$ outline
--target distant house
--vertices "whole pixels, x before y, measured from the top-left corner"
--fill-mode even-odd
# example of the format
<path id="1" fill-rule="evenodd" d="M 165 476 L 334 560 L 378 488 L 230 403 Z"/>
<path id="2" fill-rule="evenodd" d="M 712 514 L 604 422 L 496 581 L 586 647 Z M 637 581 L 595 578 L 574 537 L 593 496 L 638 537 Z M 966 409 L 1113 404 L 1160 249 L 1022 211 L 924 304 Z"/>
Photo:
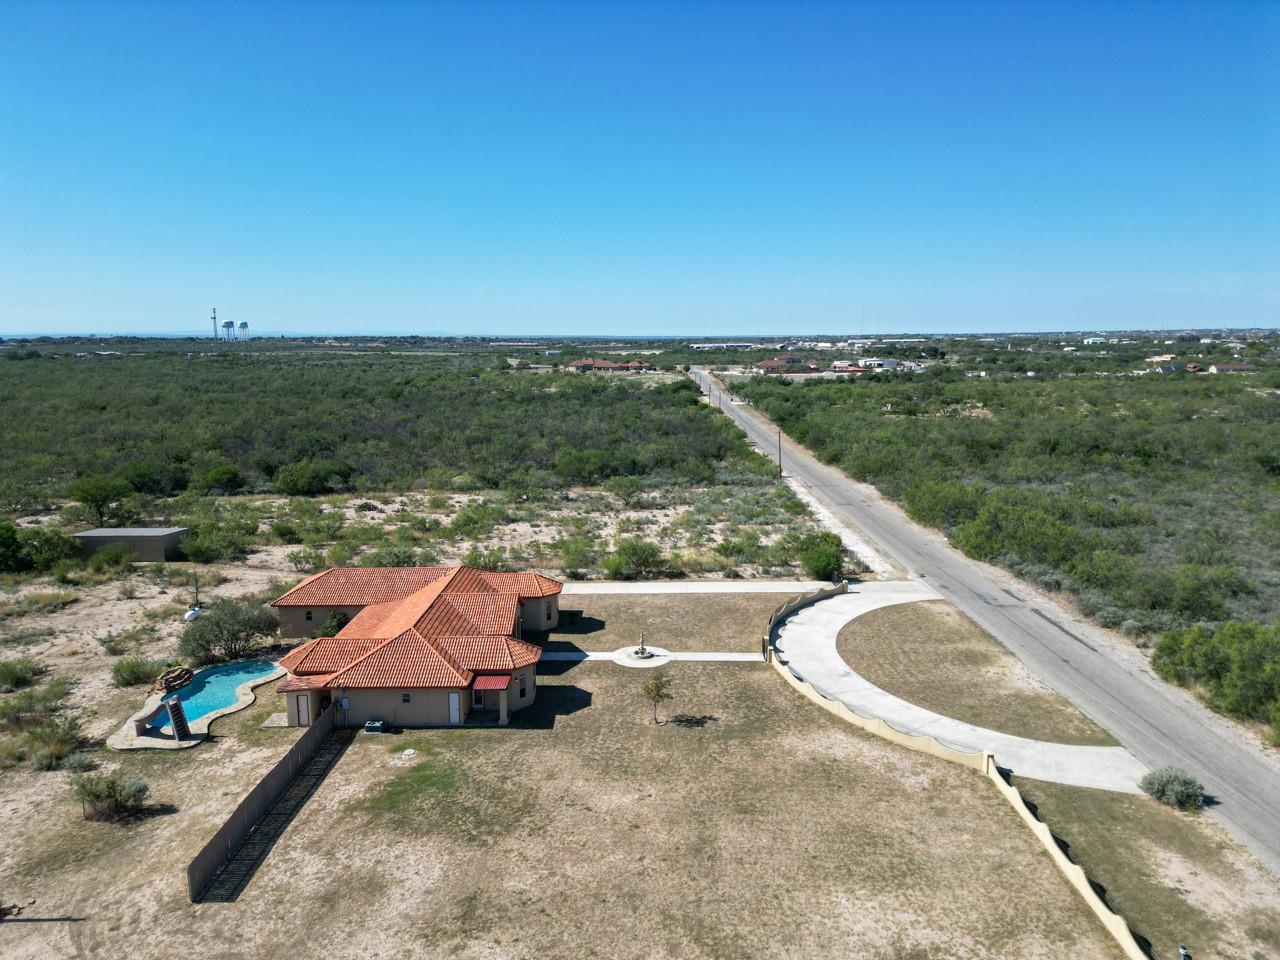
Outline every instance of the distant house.
<path id="1" fill-rule="evenodd" d="M 650 364 L 638 359 L 633 359 L 622 363 L 604 359 L 583 358 L 571 362 L 568 367 L 577 372 L 646 372 L 656 369 Z"/>
<path id="2" fill-rule="evenodd" d="M 179 560 L 185 559 L 179 546 L 189 531 L 184 527 L 97 528 L 72 535 L 80 541 L 83 554 L 87 557 L 108 546 L 122 545 L 130 551 L 135 561 L 152 562 Z"/>
<path id="3" fill-rule="evenodd" d="M 309 726 L 326 706 L 335 703 L 342 712 L 340 722 L 357 726 L 377 719 L 399 726 L 459 725 L 469 721 L 507 724 L 510 712 L 533 703 L 540 648 L 521 639 L 524 630 L 549 630 L 557 624 L 561 582 L 535 573 L 497 573 L 463 566 L 396 568 L 332 568 L 302 582 L 272 603 L 280 611 L 283 636 L 308 636 L 336 612 L 352 618 L 332 636 L 313 639 L 290 651 L 280 662 L 290 675 L 277 689 L 286 696 L 289 726 Z"/>
<path id="4" fill-rule="evenodd" d="M 1225 374 L 1248 373 L 1257 372 L 1258 368 L 1253 364 L 1220 363 L 1210 365 L 1209 369 L 1209 373 L 1214 374 Z"/>
<path id="5" fill-rule="evenodd" d="M 861 364 L 865 367 L 872 370 L 879 369 L 895 369 L 898 365 L 898 360 L 890 358 L 876 358 L 864 358 Z"/>
<path id="6" fill-rule="evenodd" d="M 830 369 L 834 372 L 842 373 L 857 374 L 867 372 L 868 368 L 861 365 L 856 361 L 842 359 L 833 362 Z"/>
<path id="7" fill-rule="evenodd" d="M 757 362 L 755 366 L 759 372 L 767 374 L 816 372 L 822 368 L 818 361 L 794 356 L 785 356 Z"/>

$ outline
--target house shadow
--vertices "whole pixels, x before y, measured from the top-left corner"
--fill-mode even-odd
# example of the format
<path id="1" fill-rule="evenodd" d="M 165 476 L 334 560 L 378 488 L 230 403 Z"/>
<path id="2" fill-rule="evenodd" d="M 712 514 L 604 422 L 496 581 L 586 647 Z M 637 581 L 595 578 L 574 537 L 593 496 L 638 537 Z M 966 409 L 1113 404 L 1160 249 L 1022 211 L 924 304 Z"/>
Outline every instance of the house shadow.
<path id="1" fill-rule="evenodd" d="M 606 622 L 596 617 L 586 616 L 582 610 L 561 610 L 559 616 L 559 623 L 554 630 L 545 632 L 539 635 L 545 641 L 561 635 L 573 636 L 578 635 L 586 635 L 602 631 L 606 626 Z"/>
<path id="2" fill-rule="evenodd" d="M 538 686 L 536 699 L 533 704 L 513 713 L 510 718 L 509 727 L 517 729 L 549 730 L 553 728 L 558 717 L 570 715 L 591 706 L 593 697 L 591 692 L 572 685 Z"/>
<path id="3" fill-rule="evenodd" d="M 586 652 L 575 643 L 565 640 L 550 640 L 542 644 L 543 656 L 538 662 L 536 670 L 538 676 L 561 676 L 588 658 Z"/>

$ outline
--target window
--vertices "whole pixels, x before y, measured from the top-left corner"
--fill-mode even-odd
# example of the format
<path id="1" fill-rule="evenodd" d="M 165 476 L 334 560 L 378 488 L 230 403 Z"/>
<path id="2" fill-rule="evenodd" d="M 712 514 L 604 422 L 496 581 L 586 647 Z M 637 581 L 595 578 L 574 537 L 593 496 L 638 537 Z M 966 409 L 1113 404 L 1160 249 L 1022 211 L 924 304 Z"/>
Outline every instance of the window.
<path id="1" fill-rule="evenodd" d="M 304 617 L 307 622 L 311 622 L 313 619 L 313 614 L 311 610 L 307 610 Z"/>
<path id="2" fill-rule="evenodd" d="M 545 621 L 550 622 L 552 618 L 552 602 L 548 600 L 544 603 L 545 613 Z"/>
<path id="3" fill-rule="evenodd" d="M 408 692 L 403 692 L 401 696 L 401 702 L 407 704 L 411 702 L 411 694 Z"/>
<path id="4" fill-rule="evenodd" d="M 527 696 L 526 676 L 521 674 L 519 689 L 519 698 L 523 699 Z"/>

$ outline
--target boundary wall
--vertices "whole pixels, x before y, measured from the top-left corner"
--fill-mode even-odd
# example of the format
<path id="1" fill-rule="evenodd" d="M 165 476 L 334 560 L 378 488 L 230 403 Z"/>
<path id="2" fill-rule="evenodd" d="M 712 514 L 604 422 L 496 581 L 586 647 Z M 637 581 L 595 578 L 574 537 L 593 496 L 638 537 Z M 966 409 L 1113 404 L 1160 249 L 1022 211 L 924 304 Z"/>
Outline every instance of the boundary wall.
<path id="1" fill-rule="evenodd" d="M 1125 920 L 1102 899 L 1082 867 L 1068 857 L 1047 825 L 1033 813 L 1016 787 L 1007 781 L 991 752 L 974 753 L 957 749 L 931 736 L 912 734 L 898 729 L 880 718 L 862 716 L 838 701 L 827 698 L 774 656 L 772 637 L 777 624 L 792 613 L 818 601 L 847 591 L 847 581 L 829 590 L 818 591 L 781 605 L 769 620 L 769 632 L 765 635 L 766 659 L 792 688 L 833 715 L 866 731 L 901 746 L 967 767 L 984 775 L 1017 813 L 1047 851 L 1060 871 L 1097 917 L 1129 960 L 1150 960 L 1151 955 L 1140 946 Z"/>
<path id="2" fill-rule="evenodd" d="M 332 704 L 323 710 L 315 721 L 276 764 L 240 802 L 213 836 L 191 861 L 186 871 L 189 898 L 194 904 L 223 866 L 236 852 L 267 811 L 285 792 L 298 774 L 336 727 L 336 708 Z"/>

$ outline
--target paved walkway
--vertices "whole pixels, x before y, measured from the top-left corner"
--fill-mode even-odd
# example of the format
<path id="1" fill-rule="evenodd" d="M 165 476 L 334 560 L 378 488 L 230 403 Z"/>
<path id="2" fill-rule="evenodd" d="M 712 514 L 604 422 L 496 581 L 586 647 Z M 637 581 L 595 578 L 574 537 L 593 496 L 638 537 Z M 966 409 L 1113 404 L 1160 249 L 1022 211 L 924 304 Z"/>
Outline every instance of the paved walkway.
<path id="1" fill-rule="evenodd" d="M 921 581 L 884 581 L 853 584 L 849 593 L 821 601 L 796 613 L 783 624 L 776 637 L 781 661 L 822 694 L 839 701 L 862 716 L 877 717 L 908 733 L 932 736 L 954 748 L 970 752 L 991 751 L 1000 766 L 1022 776 L 1072 785 L 1130 793 L 1140 792 L 1136 784 L 1147 769 L 1124 748 L 1058 744 L 1017 737 L 969 724 L 934 713 L 889 694 L 857 674 L 839 657 L 836 640 L 841 627 L 857 617 L 883 607 L 902 603 L 939 599 L 938 594 Z"/>
<path id="2" fill-rule="evenodd" d="M 543 651 L 541 661 L 570 662 L 611 662 L 620 666 L 638 668 L 652 668 L 662 666 L 673 661 L 682 662 L 741 662 L 764 663 L 761 653 L 739 652 L 699 652 L 669 651 L 661 647 L 649 646 L 652 657 L 645 659 L 638 659 L 632 655 L 636 647 L 627 647 L 611 652 L 562 651 Z"/>
<path id="3" fill-rule="evenodd" d="M 704 580 L 700 581 L 646 581 L 632 582 L 600 581 L 566 582 L 563 587 L 562 595 L 627 594 L 658 594 L 673 593 L 696 594 L 752 594 L 769 593 L 788 594 L 809 593 L 832 585 L 827 581 L 793 580 Z"/>

